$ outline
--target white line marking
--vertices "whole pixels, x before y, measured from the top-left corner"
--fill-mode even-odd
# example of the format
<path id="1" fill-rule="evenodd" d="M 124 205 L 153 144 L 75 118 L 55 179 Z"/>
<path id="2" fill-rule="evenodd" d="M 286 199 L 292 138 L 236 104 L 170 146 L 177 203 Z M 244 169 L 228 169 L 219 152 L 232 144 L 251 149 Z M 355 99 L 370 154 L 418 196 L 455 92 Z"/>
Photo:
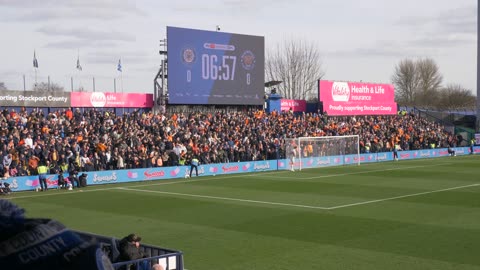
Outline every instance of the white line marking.
<path id="1" fill-rule="evenodd" d="M 450 165 L 454 163 L 440 163 L 442 164 L 424 165 L 420 166 L 400 167 L 386 169 L 376 170 L 365 171 L 348 173 L 338 174 L 326 175 L 322 175 L 313 177 L 303 178 L 304 179 L 312 179 L 323 178 L 340 176 L 344 176 L 357 174 L 361 174 L 377 172 L 392 171 L 397 170 L 410 169 L 428 167 Z"/>
<path id="2" fill-rule="evenodd" d="M 382 202 L 392 200 L 404 198 L 417 196 L 435 193 L 466 188 L 471 187 L 480 186 L 480 183 L 476 183 L 478 184 L 475 184 L 460 186 L 449 188 L 442 189 L 438 190 L 429 191 L 411 194 L 387 198 L 374 200 L 355 203 L 330 207 L 327 207 L 327 210 L 332 210 L 336 209 L 349 207 L 367 204 Z"/>
<path id="3" fill-rule="evenodd" d="M 192 182 L 215 180 L 229 178 L 227 179 L 249 176 L 257 176 L 263 174 L 269 174 L 282 173 L 286 171 L 275 171 L 273 172 L 263 172 L 252 174 L 230 175 L 219 175 L 219 177 L 203 178 L 199 179 L 195 179 L 189 178 L 189 180 L 184 180 L 183 178 L 158 180 L 146 180 L 141 182 L 146 184 L 132 185 L 127 186 L 124 188 L 142 187 L 157 186 L 175 184 L 184 184 Z M 72 191 L 59 190 L 60 193 L 51 193 L 31 195 L 10 197 L 1 197 L 1 199 L 7 199 L 11 200 L 16 199 L 30 198 L 52 196 L 61 195 L 80 194 L 76 192 L 79 189 L 74 189 L 72 193 Z M 95 188 L 102 185 L 92 185 L 92 187 L 96 189 L 83 189 L 80 191 L 86 192 L 105 191 L 118 189 L 123 187 Z M 14 194 L 30 192 L 28 191 L 21 191 L 19 192 L 14 192 Z M 126 184 L 128 183 L 114 183 L 114 185 Z M 153 183 L 150 181 L 161 181 L 158 183 Z M 162 182 L 164 181 L 176 181 L 174 182 Z M 53 188 L 49 190 L 54 190 Z"/>
<path id="4" fill-rule="evenodd" d="M 50 193 L 50 192 L 42 194 L 30 195 L 23 196 L 7 197 L 1 197 L 1 199 L 13 200 L 14 199 L 32 198 L 41 197 L 53 196 L 62 195 L 67 195 L 80 194 L 80 190 L 76 191 L 75 188 L 73 191 L 69 191 L 61 190 L 57 191 L 60 193 Z M 83 192 L 88 192 L 103 191 L 114 190 L 118 188 L 116 187 L 112 187 L 108 188 L 104 188 L 96 189 L 84 190 L 86 189 L 81 190 L 83 194 Z M 25 193 L 30 191 L 21 191 L 17 193 Z M 16 193 L 15 191 L 14 194 Z"/>
<path id="5" fill-rule="evenodd" d="M 356 172 L 345 173 L 339 174 L 332 174 L 322 175 L 310 177 L 298 177 L 295 179 L 303 180 L 316 179 L 323 178 L 327 178 L 341 176 L 345 176 L 352 175 L 369 173 L 376 172 L 381 172 L 398 170 L 409 169 L 428 167 L 439 166 L 450 165 L 454 163 L 439 163 L 441 164 L 425 165 L 418 166 L 400 167 L 390 168 L 386 169 L 372 170 Z M 292 179 L 292 177 L 271 176 L 271 177 L 286 179 Z M 259 177 L 263 177 L 263 175 L 259 175 Z M 268 176 L 264 178 L 272 178 Z"/>
<path id="6" fill-rule="evenodd" d="M 145 190 L 139 189 L 125 188 L 119 187 L 118 189 L 130 191 L 145 192 L 150 193 L 163 194 L 181 196 L 212 199 L 234 201 L 252 203 L 272 205 L 276 205 L 294 207 L 304 208 L 317 209 L 328 210 L 328 207 L 314 206 L 307 205 L 293 204 L 275 202 L 263 201 L 244 199 L 224 197 L 211 196 L 205 195 L 190 194 L 184 193 L 169 192 L 161 191 Z"/>
<path id="7" fill-rule="evenodd" d="M 244 199 L 224 197 L 213 196 L 193 194 L 171 192 L 159 191 L 136 189 L 121 187 L 117 188 L 117 189 L 133 191 L 142 192 L 162 194 L 181 196 L 202 198 L 235 201 L 253 203 L 286 206 L 293 207 L 314 209 L 329 210 L 333 210 L 341 208 L 351 207 L 360 205 L 376 203 L 381 202 L 398 199 L 417 196 L 448 191 L 453 190 L 461 189 L 471 187 L 480 186 L 480 183 L 474 184 L 454 187 L 437 190 L 423 192 L 411 194 L 380 199 L 361 202 L 329 207 L 316 206 L 296 204 L 292 204 L 275 202 L 263 201 Z"/>
<path id="8" fill-rule="evenodd" d="M 162 182 L 165 181 L 170 181 L 168 180 L 148 180 L 141 183 L 148 183 L 148 181 L 162 181 L 158 183 L 143 184 L 135 185 L 130 185 L 123 188 L 145 187 L 187 183 L 194 182 L 214 180 L 222 179 L 229 178 L 227 179 L 249 176 L 253 176 L 257 177 L 270 174 L 275 174 L 290 173 L 290 171 L 280 170 L 281 171 L 263 172 L 251 174 L 227 175 L 220 175 L 217 177 L 204 178 L 200 179 L 195 179 L 189 178 L 189 180 L 184 180 L 181 178 L 169 180 L 175 182 Z M 372 172 L 377 172 L 386 171 L 407 169 L 423 167 L 438 166 L 449 165 L 454 163 L 442 163 L 438 164 L 419 166 L 403 167 L 375 170 L 348 173 L 342 174 L 338 174 L 324 175 L 306 178 L 297 178 L 301 180 L 304 179 L 309 179 L 324 178 L 349 175 L 362 174 Z M 52 193 L 31 195 L 10 197 L 5 197 L 1 199 L 19 199 L 41 197 L 62 195 L 79 194 L 78 192 L 58 191 L 61 193 Z M 109 190 L 121 189 L 123 187 L 110 187 L 108 188 L 83 189 L 84 193 L 85 192 L 108 191 Z M 317 209 L 330 209 L 327 207 L 321 207 Z M 284 178 L 282 177 L 276 176 L 276 178 Z M 121 182 L 116 184 L 122 184 Z M 27 191 L 21 191 L 24 192 L 29 192 Z"/>
<path id="9" fill-rule="evenodd" d="M 365 171 L 361 172 L 343 173 L 326 175 L 322 175 L 304 178 L 307 179 L 325 178 L 329 177 L 342 176 L 357 174 L 371 173 L 374 172 L 384 172 L 400 170 L 407 169 L 412 169 L 429 167 L 442 166 L 446 165 L 450 165 L 453 163 L 440 163 L 442 164 L 438 164 L 419 166 L 412 166 L 408 167 L 394 168 L 377 170 Z"/>
<path id="10" fill-rule="evenodd" d="M 89 192 L 113 190 L 126 190 L 146 192 L 153 193 L 174 195 L 183 196 L 204 198 L 226 200 L 253 203 L 275 205 L 303 208 L 326 210 L 333 210 L 343 208 L 351 207 L 360 205 L 369 204 L 392 200 L 423 195 L 471 187 L 480 186 L 480 183 L 474 184 L 461 186 L 417 193 L 381 199 L 348 204 L 330 207 L 313 206 L 309 205 L 292 204 L 284 203 L 263 201 L 243 199 L 212 196 L 180 193 L 159 191 L 154 191 L 138 189 L 135 189 L 127 187 L 117 187 L 98 189 L 90 190 L 86 190 L 83 192 Z M 38 197 L 61 195 L 76 194 L 80 194 L 77 192 L 65 192 L 61 193 L 56 193 L 36 195 L 29 196 L 7 197 L 4 199 L 14 199 Z M 154 185 L 160 185 L 158 184 L 153 184 L 151 185 L 137 185 L 131 187 L 148 187 Z M 196 180 L 190 180 L 189 182 L 195 181 L 212 180 L 210 179 L 200 179 Z M 164 183 L 162 184 L 184 183 L 188 183 L 183 181 L 181 182 L 175 182 Z"/>
<path id="11" fill-rule="evenodd" d="M 158 183 L 142 184 L 125 186 L 128 188 L 139 187 L 154 186 L 186 183 L 204 181 L 223 179 L 228 178 L 228 179 L 249 176 L 261 177 L 265 175 L 276 174 L 288 174 L 291 172 L 288 170 L 278 170 L 276 171 L 262 172 L 258 172 L 251 174 L 227 174 L 229 175 L 220 174 L 216 177 L 212 177 L 199 179 L 187 178 L 190 180 L 184 180 L 181 178 L 174 179 L 156 180 L 145 180 L 140 183 L 148 183 L 151 181 L 162 181 Z M 421 166 L 403 167 L 399 167 L 387 169 L 364 171 L 360 172 L 356 172 L 341 174 L 324 175 L 306 178 L 296 178 L 299 179 L 305 179 L 326 178 L 330 177 L 351 175 L 368 173 L 371 172 L 376 172 L 406 169 L 435 166 L 450 165 L 454 163 L 440 163 L 442 164 L 427 165 Z M 40 197 L 61 195 L 70 194 L 78 194 L 75 192 L 63 192 L 61 193 L 53 193 L 24 196 L 8 197 L 4 197 L 4 199 L 16 199 L 25 198 Z M 100 188 L 84 190 L 82 191 L 87 192 L 113 190 L 117 189 L 119 187 L 111 187 L 107 188 Z M 361 166 L 376 165 L 380 163 L 366 163 Z M 276 178 L 280 178 L 291 179 L 290 177 L 273 176 Z M 127 184 L 125 183 L 111 183 L 114 184 Z M 406 160 L 401 162 L 407 162 L 412 160 Z M 334 167 L 343 167 L 341 166 L 331 166 Z M 171 182 L 162 182 L 164 181 L 173 181 Z M 89 187 L 97 187 L 95 185 Z M 21 191 L 22 193 L 29 191 Z"/>
<path id="12" fill-rule="evenodd" d="M 175 184 L 187 184 L 185 183 L 204 181 L 215 180 L 228 178 L 228 179 L 232 178 L 247 177 L 254 176 L 256 177 L 260 175 L 273 174 L 283 173 L 288 171 L 275 171 L 271 172 L 260 172 L 252 174 L 230 174 L 224 175 L 226 174 L 220 174 L 214 177 L 215 176 L 208 176 L 209 178 L 196 179 L 194 178 L 188 178 L 188 180 L 186 180 L 182 178 L 177 178 L 178 182 L 156 183 L 154 183 L 146 185 L 135 185 L 127 186 L 127 188 L 137 187 L 152 186 L 164 185 Z M 152 180 L 155 181 L 159 181 L 157 180 Z"/>

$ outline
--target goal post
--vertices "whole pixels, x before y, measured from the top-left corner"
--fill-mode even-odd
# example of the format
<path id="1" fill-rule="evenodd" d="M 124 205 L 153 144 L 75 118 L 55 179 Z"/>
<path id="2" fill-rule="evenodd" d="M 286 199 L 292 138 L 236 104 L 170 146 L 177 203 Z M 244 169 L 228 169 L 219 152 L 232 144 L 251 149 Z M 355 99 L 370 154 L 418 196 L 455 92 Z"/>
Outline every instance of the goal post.
<path id="1" fill-rule="evenodd" d="M 305 168 L 311 168 L 338 165 L 356 164 L 360 166 L 360 154 L 359 135 L 347 135 L 345 136 L 333 136 L 311 137 L 287 138 L 285 140 L 285 154 L 288 164 L 287 169 L 292 170 L 301 170 Z"/>

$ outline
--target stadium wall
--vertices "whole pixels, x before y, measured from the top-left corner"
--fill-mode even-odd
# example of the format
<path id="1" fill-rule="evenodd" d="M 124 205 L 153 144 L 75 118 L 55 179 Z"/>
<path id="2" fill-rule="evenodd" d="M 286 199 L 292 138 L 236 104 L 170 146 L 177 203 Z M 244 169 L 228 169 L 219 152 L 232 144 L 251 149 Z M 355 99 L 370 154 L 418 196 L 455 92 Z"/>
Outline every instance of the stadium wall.
<path id="1" fill-rule="evenodd" d="M 84 172 L 88 175 L 87 180 L 87 185 L 93 185 L 117 183 L 140 182 L 181 178 L 190 173 L 190 166 L 178 166 L 174 167 L 165 167 L 134 169 L 104 171 Z M 228 175 L 242 173 L 251 173 L 280 170 L 289 170 L 288 160 L 284 159 L 278 160 L 268 160 L 218 164 L 208 164 L 199 166 L 199 176 Z M 314 157 L 302 158 L 302 168 L 308 168 L 334 166 L 357 164 L 357 155 L 340 156 Z M 399 160 L 445 157 L 449 155 L 447 148 L 440 148 L 438 149 L 429 149 L 410 151 L 399 151 Z M 32 191 L 39 187 L 39 183 L 38 176 L 24 176 L 20 177 L 11 177 L 2 181 L 9 183 L 12 191 Z M 360 154 L 360 163 L 368 163 L 388 161 L 393 161 L 393 152 L 383 152 L 379 153 L 374 153 Z M 47 183 L 49 188 L 57 188 L 57 174 L 47 175 Z M 470 154 L 470 147 L 457 147 L 455 150 L 457 155 L 466 155 Z M 474 146 L 474 154 L 480 154 L 480 146 Z M 66 179 L 69 174 L 65 174 Z"/>

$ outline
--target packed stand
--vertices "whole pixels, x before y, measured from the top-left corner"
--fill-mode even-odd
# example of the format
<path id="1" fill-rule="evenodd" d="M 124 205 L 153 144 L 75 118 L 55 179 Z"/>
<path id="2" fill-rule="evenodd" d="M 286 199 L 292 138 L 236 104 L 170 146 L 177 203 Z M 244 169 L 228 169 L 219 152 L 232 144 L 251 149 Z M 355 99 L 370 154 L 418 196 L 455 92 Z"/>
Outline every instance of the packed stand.
<path id="1" fill-rule="evenodd" d="M 388 116 L 362 116 L 334 117 L 316 113 L 294 114 L 290 112 L 274 113 L 269 114 L 262 111 L 180 114 L 127 113 L 118 116 L 111 111 L 99 111 L 94 109 L 72 110 L 66 108 L 46 115 L 41 111 L 34 110 L 30 112 L 24 109 L 18 112 L 13 109 L 3 109 L 0 114 L 0 177 L 32 175 L 37 173 L 37 167 L 41 164 L 47 164 L 50 173 L 66 172 L 75 175 L 81 172 L 120 169 L 172 166 L 187 164 L 194 158 L 199 160 L 200 164 L 219 163 L 284 158 L 284 138 L 323 136 L 360 135 L 361 152 L 381 152 L 392 151 L 395 147 L 400 150 L 408 150 L 458 146 L 460 142 L 457 137 L 449 133 L 440 125 L 411 114 Z"/>

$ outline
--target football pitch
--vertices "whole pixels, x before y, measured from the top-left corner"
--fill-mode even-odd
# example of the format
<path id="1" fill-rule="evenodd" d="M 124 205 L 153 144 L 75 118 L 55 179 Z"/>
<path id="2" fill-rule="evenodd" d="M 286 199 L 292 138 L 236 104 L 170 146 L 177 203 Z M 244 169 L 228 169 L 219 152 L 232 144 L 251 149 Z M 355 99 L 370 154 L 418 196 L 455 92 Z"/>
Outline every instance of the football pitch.
<path id="1" fill-rule="evenodd" d="M 222 175 L 184 179 L 153 181 L 95 186 L 89 186 L 81 191 L 51 190 L 44 192 L 19 192 L 6 197 L 25 209 L 27 217 L 44 217 L 56 219 L 73 229 L 121 238 L 132 232 L 141 235 L 145 243 L 183 251 L 185 268 L 189 270 L 236 269 L 270 270 L 275 269 L 423 269 L 480 269 L 480 156 L 459 156 L 441 158 L 331 167 L 298 171 L 279 171 L 250 174 Z"/>

